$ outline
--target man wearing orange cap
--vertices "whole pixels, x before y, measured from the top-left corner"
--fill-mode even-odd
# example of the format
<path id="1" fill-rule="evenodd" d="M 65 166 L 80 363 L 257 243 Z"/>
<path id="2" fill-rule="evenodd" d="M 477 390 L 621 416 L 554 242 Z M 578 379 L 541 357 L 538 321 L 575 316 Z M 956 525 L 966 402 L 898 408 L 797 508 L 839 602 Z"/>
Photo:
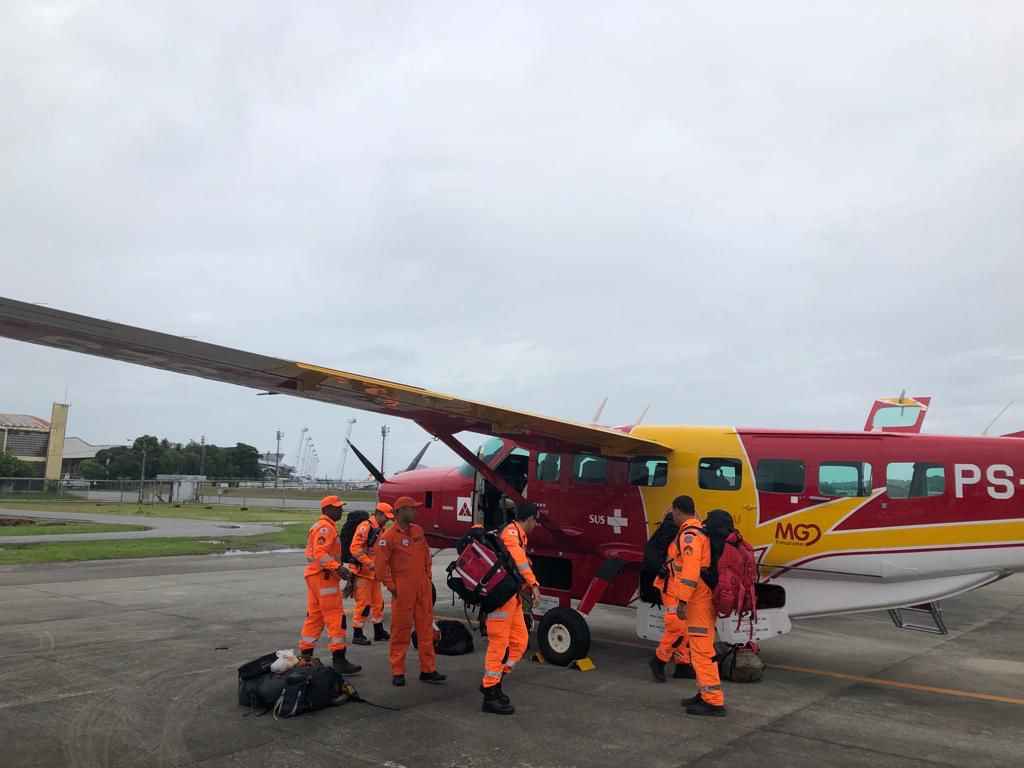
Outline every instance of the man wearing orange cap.
<path id="1" fill-rule="evenodd" d="M 395 519 L 391 505 L 380 501 L 370 517 L 358 525 L 354 533 L 350 547 L 350 554 L 357 564 L 355 590 L 356 605 L 354 617 L 353 645 L 370 645 L 371 641 L 363 634 L 363 624 L 368 615 L 372 616 L 374 628 L 374 641 L 388 640 L 390 636 L 384 628 L 383 621 L 384 600 L 380 582 L 376 578 L 373 555 L 376 541 L 385 528 L 388 521 Z"/>
<path id="2" fill-rule="evenodd" d="M 444 683 L 446 676 L 437 673 L 434 644 L 428 640 L 433 637 L 431 557 L 423 529 L 413 522 L 416 508 L 422 506 L 411 497 L 403 496 L 395 500 L 394 507 L 397 522 L 386 530 L 379 538 L 375 550 L 375 569 L 377 577 L 393 596 L 391 610 L 392 616 L 389 656 L 394 686 L 405 686 L 405 659 L 414 623 L 418 637 L 427 640 L 418 643 L 421 681 L 434 684 Z"/>
<path id="3" fill-rule="evenodd" d="M 307 589 L 307 613 L 301 632 L 299 647 L 301 655 L 307 659 L 312 659 L 315 646 L 323 630 L 327 628 L 334 669 L 345 676 L 361 672 L 361 666 L 350 663 L 346 658 L 344 614 L 341 582 L 352 577 L 350 571 L 341 564 L 341 546 L 336 523 L 340 520 L 345 502 L 333 495 L 321 499 L 321 516 L 309 530 L 305 554 L 307 563 L 304 572 Z"/>

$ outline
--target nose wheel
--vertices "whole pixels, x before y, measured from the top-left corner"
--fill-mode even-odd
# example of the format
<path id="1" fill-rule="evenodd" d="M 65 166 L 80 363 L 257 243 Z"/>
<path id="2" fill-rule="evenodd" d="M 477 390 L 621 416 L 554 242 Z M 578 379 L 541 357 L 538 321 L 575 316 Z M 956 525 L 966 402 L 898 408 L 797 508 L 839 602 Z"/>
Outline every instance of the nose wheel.
<path id="1" fill-rule="evenodd" d="M 547 611 L 540 620 L 537 630 L 537 639 L 540 650 L 546 661 L 557 666 L 568 666 L 571 662 L 588 656 L 591 640 L 589 627 L 584 617 L 574 609 L 558 607 Z"/>

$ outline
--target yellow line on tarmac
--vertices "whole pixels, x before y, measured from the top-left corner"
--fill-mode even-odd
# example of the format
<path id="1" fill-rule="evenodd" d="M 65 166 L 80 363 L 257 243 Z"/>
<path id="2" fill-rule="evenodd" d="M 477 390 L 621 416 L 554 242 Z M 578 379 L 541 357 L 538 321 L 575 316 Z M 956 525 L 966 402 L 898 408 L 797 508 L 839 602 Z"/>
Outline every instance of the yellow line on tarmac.
<path id="1" fill-rule="evenodd" d="M 952 696 L 962 698 L 1019 705 L 1024 705 L 1024 699 L 1015 698 L 982 693 L 915 684 L 886 679 L 854 675 L 823 670 L 785 665 L 771 664 L 770 668 L 793 672 L 810 674 L 868 684 L 910 690 L 920 692 Z"/>

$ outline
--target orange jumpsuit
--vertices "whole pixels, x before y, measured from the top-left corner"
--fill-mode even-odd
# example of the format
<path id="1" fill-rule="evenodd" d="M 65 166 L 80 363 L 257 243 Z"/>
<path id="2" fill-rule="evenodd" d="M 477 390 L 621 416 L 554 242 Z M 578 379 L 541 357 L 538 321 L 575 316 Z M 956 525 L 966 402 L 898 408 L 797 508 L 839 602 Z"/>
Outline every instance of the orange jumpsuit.
<path id="1" fill-rule="evenodd" d="M 657 658 L 663 662 L 689 665 L 691 663 L 686 630 L 686 622 L 676 615 L 679 600 L 667 592 L 667 586 L 663 577 L 658 577 L 655 581 L 655 585 L 661 592 L 664 621 L 664 631 L 656 651 Z M 668 548 L 668 563 L 678 560 L 681 555 L 680 543 L 681 535 L 677 535 Z"/>
<path id="2" fill-rule="evenodd" d="M 335 521 L 323 514 L 310 529 L 305 554 L 307 563 L 304 573 L 307 589 L 307 607 L 306 618 L 301 631 L 299 650 L 313 650 L 326 624 L 329 640 L 329 648 L 332 652 L 344 650 L 346 646 L 342 592 L 344 586 L 336 573 L 341 567 L 341 546 Z"/>
<path id="3" fill-rule="evenodd" d="M 517 593 L 497 610 L 487 614 L 487 625 L 488 646 L 485 661 L 485 670 L 482 684 L 486 689 L 501 683 L 502 675 L 510 673 L 525 653 L 529 639 L 524 616 L 521 596 Z M 501 537 L 527 587 L 532 588 L 539 585 L 526 554 L 527 534 L 519 522 L 511 522 L 502 530 Z"/>
<path id="4" fill-rule="evenodd" d="M 374 559 L 376 576 L 392 594 L 389 657 L 393 676 L 404 675 L 405 659 L 414 623 L 419 640 L 418 646 L 421 673 L 436 672 L 436 660 L 434 644 L 428 640 L 433 637 L 431 556 L 422 527 L 412 522 L 406 529 L 397 523 L 387 529 L 379 538 L 375 546 Z"/>
<path id="5" fill-rule="evenodd" d="M 373 555 L 375 547 L 367 548 L 367 543 L 371 530 L 379 530 L 380 526 L 374 516 L 357 525 L 350 547 L 350 553 L 358 562 L 356 573 L 355 597 L 356 603 L 353 625 L 357 629 L 361 629 L 368 613 L 375 625 L 383 621 L 384 598 L 380 582 L 376 578 Z"/>
<path id="6" fill-rule="evenodd" d="M 674 601 L 673 609 L 680 603 L 686 603 L 686 619 L 682 621 L 682 635 L 688 643 L 691 662 L 695 672 L 700 695 L 707 704 L 722 706 L 724 699 L 717 664 L 714 660 L 715 650 L 716 612 L 713 602 L 713 593 L 701 578 L 701 569 L 710 567 L 711 557 L 710 542 L 700 529 L 702 524 L 698 518 L 690 518 L 681 526 L 679 534 L 669 550 L 675 554 L 668 564 L 668 579 L 662 581 L 666 595 Z M 665 661 L 664 650 L 659 644 L 658 657 Z M 666 631 L 670 621 L 666 616 Z"/>

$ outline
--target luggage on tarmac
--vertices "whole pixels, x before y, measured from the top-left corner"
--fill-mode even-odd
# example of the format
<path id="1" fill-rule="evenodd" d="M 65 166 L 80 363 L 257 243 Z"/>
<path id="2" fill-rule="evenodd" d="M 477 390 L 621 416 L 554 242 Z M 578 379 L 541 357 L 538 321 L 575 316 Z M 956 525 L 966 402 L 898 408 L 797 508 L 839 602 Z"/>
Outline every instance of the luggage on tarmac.
<path id="1" fill-rule="evenodd" d="M 471 633 L 462 621 L 441 619 L 435 622 L 434 641 L 436 654 L 452 656 L 468 654 L 474 652 L 474 643 Z M 413 647 L 418 648 L 418 640 L 415 630 L 412 634 Z"/>
<path id="2" fill-rule="evenodd" d="M 346 697 L 346 685 L 342 676 L 331 667 L 324 666 L 317 658 L 308 663 L 302 663 L 289 671 L 284 677 L 284 686 L 273 708 L 275 718 L 289 718 L 342 703 Z"/>

